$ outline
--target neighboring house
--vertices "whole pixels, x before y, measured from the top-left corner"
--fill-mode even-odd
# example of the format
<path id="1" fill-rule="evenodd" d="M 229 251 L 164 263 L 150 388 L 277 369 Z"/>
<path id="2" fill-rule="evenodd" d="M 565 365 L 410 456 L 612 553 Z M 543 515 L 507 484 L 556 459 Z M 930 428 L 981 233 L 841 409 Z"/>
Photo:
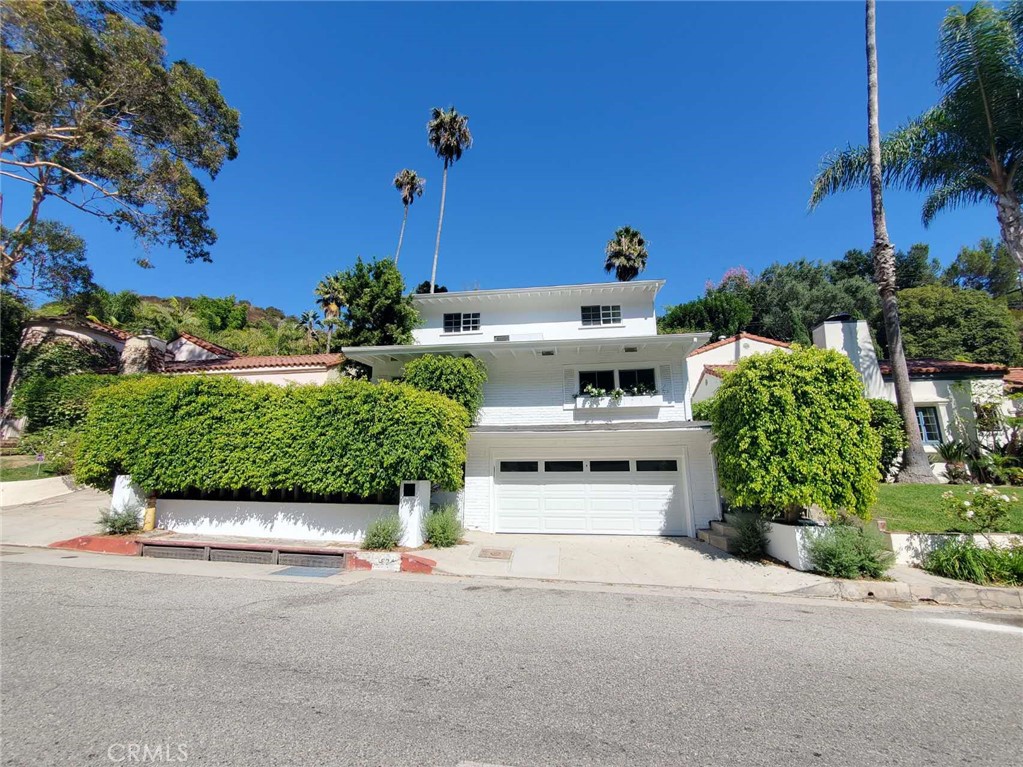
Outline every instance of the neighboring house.
<path id="1" fill-rule="evenodd" d="M 907 360 L 918 424 L 927 452 L 935 453 L 940 443 L 952 439 L 970 441 L 987 438 L 986 432 L 978 433 L 976 407 L 1004 407 L 1004 378 L 1009 370 L 1004 365 L 924 359 Z M 866 396 L 896 402 L 889 363 L 878 358 L 865 320 L 855 320 L 847 315 L 835 315 L 813 329 L 812 335 L 814 346 L 838 350 L 848 357 L 861 376 Z M 741 334 L 697 350 L 689 355 L 687 362 L 691 371 L 700 370 L 693 394 L 693 402 L 700 402 L 714 395 L 724 373 L 734 369 L 736 359 L 789 346 L 779 341 Z M 721 358 L 722 349 L 735 354 L 731 362 Z"/>
<path id="2" fill-rule="evenodd" d="M 400 378 L 406 361 L 428 353 L 480 358 L 489 372 L 477 425 L 471 428 L 464 490 L 457 496 L 467 528 L 494 532 L 587 533 L 691 536 L 721 515 L 708 426 L 692 422 L 686 355 L 709 339 L 706 333 L 657 335 L 654 300 L 664 281 L 641 281 L 415 295 L 413 299 L 423 321 L 411 346 L 345 347 L 345 357 L 372 367 L 374 381 Z M 586 388 L 630 390 L 619 398 L 585 396 Z"/>

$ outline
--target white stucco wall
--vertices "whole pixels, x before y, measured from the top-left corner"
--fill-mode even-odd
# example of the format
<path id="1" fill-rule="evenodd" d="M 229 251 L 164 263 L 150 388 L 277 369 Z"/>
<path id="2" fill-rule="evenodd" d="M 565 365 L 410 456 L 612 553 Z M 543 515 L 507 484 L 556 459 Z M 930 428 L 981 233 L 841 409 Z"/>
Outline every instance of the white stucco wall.
<path id="1" fill-rule="evenodd" d="M 188 361 L 217 359 L 221 356 L 200 347 L 187 339 L 180 337 L 167 345 L 167 351 L 175 361 Z"/>
<path id="2" fill-rule="evenodd" d="M 397 505 L 208 501 L 157 499 L 156 522 L 158 528 L 183 534 L 233 536 L 311 541 L 361 542 L 367 527 L 373 520 L 397 514 Z"/>
<path id="3" fill-rule="evenodd" d="M 885 534 L 889 542 L 889 547 L 895 554 L 895 564 L 921 566 L 927 555 L 953 539 L 965 539 L 967 535 L 954 535 L 890 532 Z M 1023 536 L 1007 534 L 991 534 L 987 536 L 976 533 L 973 538 L 978 547 L 986 548 L 992 545 L 1003 548 L 1023 543 Z"/>
<path id="4" fill-rule="evenodd" d="M 696 351 L 685 359 L 691 396 L 697 401 L 708 398 L 717 388 L 719 381 L 701 386 L 698 396 L 696 389 L 706 365 L 734 364 L 741 359 L 756 354 L 769 353 L 787 348 L 745 337 L 741 337 L 728 344 L 710 349 Z"/>

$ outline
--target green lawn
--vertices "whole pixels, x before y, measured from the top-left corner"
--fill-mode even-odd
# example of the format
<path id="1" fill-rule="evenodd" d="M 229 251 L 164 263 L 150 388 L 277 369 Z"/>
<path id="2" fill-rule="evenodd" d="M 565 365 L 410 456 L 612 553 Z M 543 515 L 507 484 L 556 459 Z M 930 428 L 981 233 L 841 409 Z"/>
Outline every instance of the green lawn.
<path id="1" fill-rule="evenodd" d="M 40 466 L 35 464 L 30 465 L 13 467 L 4 466 L 0 467 L 0 481 L 7 482 L 13 481 L 28 480 L 57 476 L 57 474 L 49 469 L 44 465 Z"/>
<path id="2" fill-rule="evenodd" d="M 964 498 L 969 486 L 894 484 L 882 484 L 879 488 L 878 499 L 871 511 L 872 519 L 886 519 L 888 530 L 903 532 L 944 532 L 955 531 L 957 519 L 943 513 L 941 506 L 941 493 L 951 490 Z M 1003 532 L 1023 533 L 1023 500 L 1012 504 Z M 1023 488 L 1005 488 L 1006 494 L 1023 497 Z"/>

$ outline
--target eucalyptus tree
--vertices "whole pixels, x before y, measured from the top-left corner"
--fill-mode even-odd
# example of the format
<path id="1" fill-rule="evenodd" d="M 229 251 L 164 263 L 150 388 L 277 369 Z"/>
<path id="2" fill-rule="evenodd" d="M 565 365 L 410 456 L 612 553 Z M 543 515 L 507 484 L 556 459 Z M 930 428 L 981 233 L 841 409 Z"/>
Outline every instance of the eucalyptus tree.
<path id="1" fill-rule="evenodd" d="M 434 256 L 430 282 L 430 292 L 434 293 L 441 235 L 445 208 L 448 168 L 461 158 L 464 151 L 472 146 L 473 138 L 469 130 L 467 115 L 459 114 L 453 106 L 447 110 L 435 107 L 432 109 L 431 118 L 427 126 L 429 144 L 443 162 L 443 175 L 440 208 Z"/>
<path id="2" fill-rule="evenodd" d="M 423 195 L 426 179 L 418 175 L 414 169 L 402 169 L 395 177 L 393 181 L 394 187 L 400 192 L 404 209 L 398 244 L 395 253 L 394 263 L 397 264 L 399 258 L 406 226 L 409 208 L 416 198 Z"/>
<path id="3" fill-rule="evenodd" d="M 604 270 L 608 273 L 614 273 L 618 281 L 629 281 L 635 278 L 645 269 L 648 257 L 647 243 L 638 230 L 625 226 L 616 230 L 614 237 L 606 244 Z"/>
<path id="4" fill-rule="evenodd" d="M 1023 167 L 1023 0 L 1014 0 L 1001 10 L 981 1 L 966 13 L 956 6 L 948 11 L 941 27 L 937 84 L 942 95 L 937 105 L 880 140 L 884 182 L 888 185 L 927 193 L 921 214 L 926 225 L 941 211 L 986 201 L 994 204 L 1002 238 L 1019 269 L 1023 270 Z M 851 147 L 826 157 L 812 187 L 811 209 L 832 193 L 865 186 L 871 179 L 870 147 Z"/>

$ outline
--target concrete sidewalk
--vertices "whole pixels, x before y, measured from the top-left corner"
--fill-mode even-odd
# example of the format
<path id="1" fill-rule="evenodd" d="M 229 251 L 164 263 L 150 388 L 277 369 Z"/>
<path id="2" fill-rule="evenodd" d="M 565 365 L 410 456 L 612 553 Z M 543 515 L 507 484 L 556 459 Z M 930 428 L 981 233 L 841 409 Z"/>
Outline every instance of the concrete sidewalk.
<path id="1" fill-rule="evenodd" d="M 47 546 L 54 542 L 97 533 L 100 509 L 110 507 L 110 494 L 84 488 L 63 495 L 34 503 L 0 507 L 0 543 L 21 546 Z"/>
<path id="2" fill-rule="evenodd" d="M 466 533 L 467 544 L 447 549 L 426 549 L 420 554 L 438 562 L 435 571 L 454 575 L 533 578 L 568 581 L 741 591 L 761 593 L 785 593 L 824 583 L 828 579 L 782 567 L 745 562 L 694 539 L 644 536 L 525 535 L 473 532 Z"/>

